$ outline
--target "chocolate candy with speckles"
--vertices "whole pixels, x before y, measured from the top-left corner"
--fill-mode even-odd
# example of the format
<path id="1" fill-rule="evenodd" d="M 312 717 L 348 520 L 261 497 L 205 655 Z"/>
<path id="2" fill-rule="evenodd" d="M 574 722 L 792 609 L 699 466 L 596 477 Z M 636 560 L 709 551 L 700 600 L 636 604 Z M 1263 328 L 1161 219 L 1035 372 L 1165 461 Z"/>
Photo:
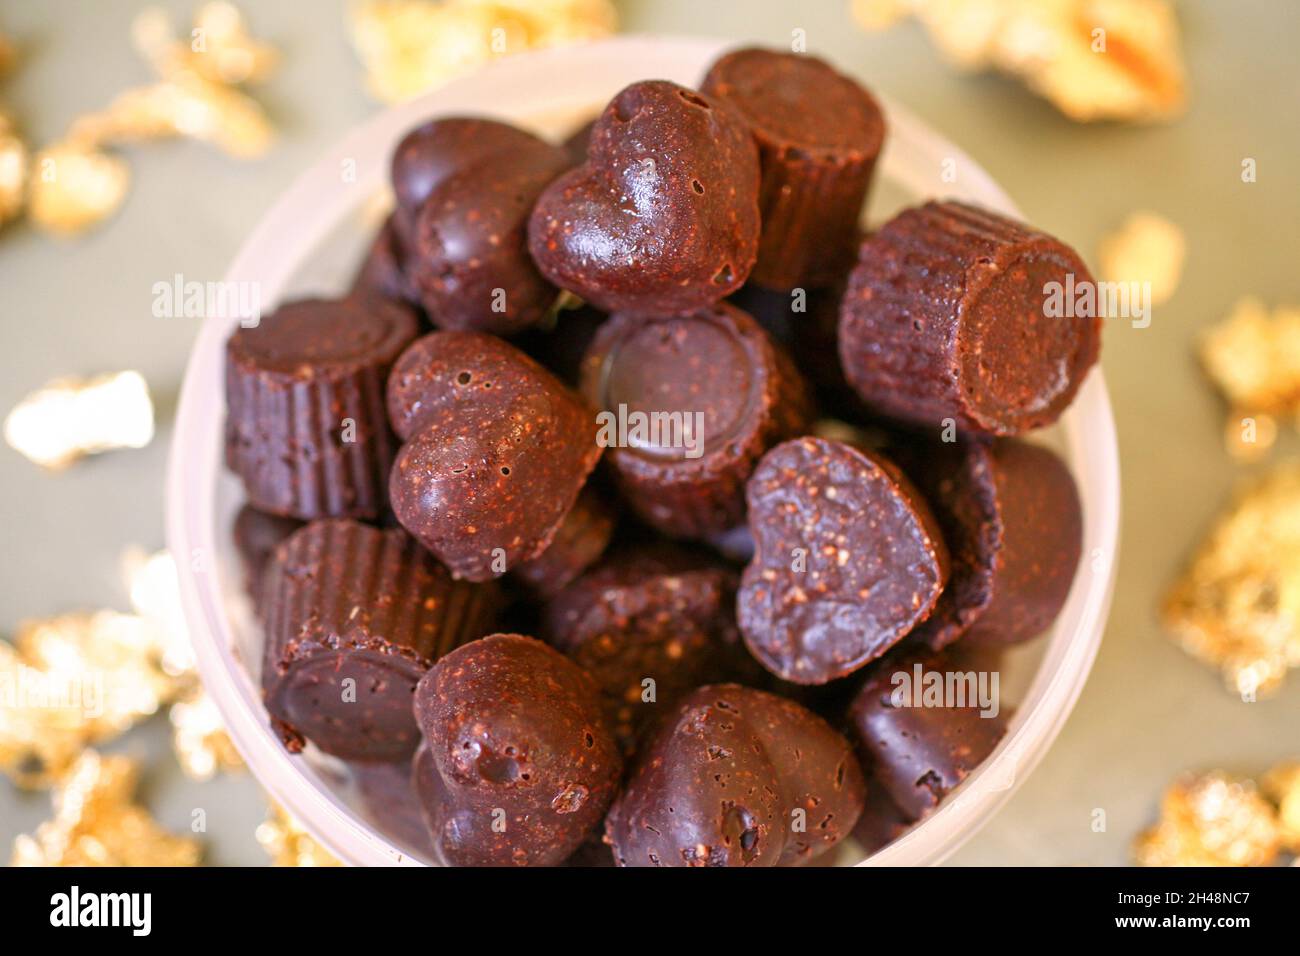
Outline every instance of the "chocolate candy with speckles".
<path id="1" fill-rule="evenodd" d="M 951 579 L 930 617 L 916 628 L 909 639 L 939 650 L 959 638 L 968 643 L 1007 644 L 1023 642 L 1041 634 L 1057 616 L 1068 594 L 1081 554 L 1082 519 L 1076 484 L 1063 462 L 1050 449 L 1011 439 L 989 442 L 965 441 L 954 443 L 909 441 L 899 446 L 897 459 L 931 503 L 952 557 Z"/>
<path id="2" fill-rule="evenodd" d="M 261 677 L 266 707 L 288 750 L 298 752 L 308 740 L 325 752 L 346 760 L 391 761 L 409 758 L 419 740 L 410 702 L 417 681 L 437 659 L 451 649 L 490 630 L 500 602 L 496 587 L 457 581 L 400 529 L 380 530 L 345 518 L 312 522 L 288 538 L 276 550 L 263 583 L 263 618 L 266 634 Z"/>
<path id="3" fill-rule="evenodd" d="M 583 360 L 581 387 L 586 400 L 605 413 L 600 435 L 625 500 L 645 522 L 672 536 L 704 538 L 733 528 L 744 518 L 744 485 L 760 456 L 771 446 L 804 430 L 812 418 L 807 386 L 786 353 L 747 314 L 724 302 L 705 310 L 680 317 L 652 317 L 637 313 L 616 314 L 602 325 Z"/>
<path id="4" fill-rule="evenodd" d="M 552 597 L 568 585 L 599 558 L 609 544 L 614 532 L 617 512 L 601 493 L 588 483 L 583 489 L 574 505 L 565 516 L 547 548 L 538 556 L 513 568 L 513 578 L 524 583 L 534 595 L 543 598 Z"/>
<path id="5" fill-rule="evenodd" d="M 758 205 L 759 169 L 757 149 L 748 128 L 733 107 L 668 81 L 641 81 L 622 90 L 605 109 L 592 129 L 585 163 L 554 181 L 539 197 L 529 225 L 529 248 L 540 270 L 551 282 L 603 310 L 663 315 L 682 314 L 705 308 L 739 288 L 750 272 L 757 254 L 760 225 Z"/>
<path id="6" fill-rule="evenodd" d="M 232 529 L 232 538 L 243 565 L 245 590 L 252 601 L 255 609 L 260 605 L 263 573 L 277 546 L 304 525 L 300 520 L 263 513 L 245 504 L 237 514 Z"/>
<path id="7" fill-rule="evenodd" d="M 724 55 L 710 69 L 702 84 L 702 91 L 735 106 L 750 126 L 759 148 L 762 179 L 759 200 L 762 228 L 758 257 L 751 279 L 776 290 L 825 285 L 834 281 L 852 261 L 857 224 L 886 131 L 880 107 L 863 87 L 815 56 L 747 47 Z"/>
<path id="8" fill-rule="evenodd" d="M 971 662 L 944 652 L 936 655 L 926 651 L 892 655 L 874 668 L 850 707 L 849 718 L 864 762 L 908 821 L 916 821 L 930 812 L 992 752 L 1006 732 L 1008 713 L 1000 706 L 981 707 L 977 699 L 964 701 L 965 706 L 944 706 L 958 701 L 929 702 L 923 698 L 925 681 L 935 679 L 947 684 L 949 674 L 978 673 L 968 670 Z M 912 687 L 911 699 L 900 689 Z M 916 676 L 918 664 L 922 675 L 919 685 Z M 907 675 L 907 684 L 895 675 Z"/>
<path id="9" fill-rule="evenodd" d="M 496 634 L 465 645 L 443 658 L 420 680 L 415 697 L 415 713 L 426 743 L 417 754 L 414 777 L 439 857 L 451 866 L 559 865 L 582 844 L 613 798 L 623 768 L 617 744 L 603 721 L 594 684 L 576 664 L 538 640 L 514 634 Z"/>
<path id="10" fill-rule="evenodd" d="M 600 456 L 593 412 L 572 392 L 528 356 L 497 337 L 482 333 L 453 331 L 433 333 L 418 340 L 397 360 L 388 384 L 388 408 L 395 431 L 406 440 L 393 465 L 390 486 L 393 510 L 400 523 L 458 576 L 478 582 L 498 576 L 542 554 L 551 543 Z"/>
<path id="11" fill-rule="evenodd" d="M 1011 436 L 1053 423 L 1071 402 L 1100 351 L 1100 318 L 1075 316 L 1074 302 L 1057 302 L 1066 289 L 1090 288 L 1094 280 L 1073 249 L 1052 237 L 981 209 L 954 202 L 932 202 L 903 212 L 862 243 L 840 310 L 839 343 L 841 363 L 848 380 L 873 412 L 938 432 L 951 420 L 958 430 L 975 434 Z"/>
<path id="12" fill-rule="evenodd" d="M 555 301 L 559 291 L 542 277 L 527 252 L 527 224 L 533 205 L 543 188 L 572 164 L 565 150 L 521 131 L 503 132 L 495 121 L 451 119 L 424 127 L 418 184 L 408 183 L 405 192 L 424 196 L 415 208 L 406 195 L 402 212 L 411 222 L 405 272 L 435 327 L 476 330 L 511 336 L 541 321 Z M 438 123 L 450 124 L 456 129 L 450 134 L 441 133 Z M 404 175 L 414 177 L 402 162 Z M 484 144 L 500 144 L 495 150 Z"/>
<path id="13" fill-rule="evenodd" d="M 655 546 L 625 549 L 578 579 L 546 605 L 545 630 L 548 640 L 582 667 L 597 682 L 607 721 L 627 754 L 632 752 L 643 730 L 665 714 L 681 697 L 701 684 L 755 677 L 762 674 L 742 646 L 735 621 L 736 573 L 718 562 L 674 547 Z M 654 681 L 651 699 L 646 680 Z"/>
<path id="14" fill-rule="evenodd" d="M 806 436 L 778 446 L 762 458 L 747 487 L 748 518 L 756 547 L 755 557 L 745 569 L 738 599 L 738 620 L 748 648 L 766 668 L 781 678 L 799 684 L 821 684 L 846 675 L 882 655 L 930 613 L 948 577 L 949 561 L 942 535 L 926 503 L 909 481 L 886 459 L 836 441 Z"/>
<path id="15" fill-rule="evenodd" d="M 307 520 L 322 517 L 378 518 L 387 508 L 387 478 L 397 447 L 384 413 L 384 388 L 389 369 L 400 352 L 417 334 L 417 319 L 408 308 L 377 298 L 352 298 L 341 300 L 302 300 L 283 305 L 254 327 L 237 329 L 226 344 L 226 465 L 243 480 L 249 503 L 260 511 Z"/>
<path id="16" fill-rule="evenodd" d="M 419 305 L 418 292 L 408 278 L 405 267 L 408 256 L 406 241 L 397 230 L 395 213 L 389 216 L 377 234 L 353 283 L 353 294 L 363 296 L 374 295 L 412 305 Z"/>
<path id="17" fill-rule="evenodd" d="M 681 702 L 652 738 L 606 819 L 606 835 L 621 866 L 791 866 L 811 861 L 849 834 L 862 809 L 865 793 L 863 777 L 849 741 L 816 715 L 786 698 L 734 684 L 701 687 Z"/>

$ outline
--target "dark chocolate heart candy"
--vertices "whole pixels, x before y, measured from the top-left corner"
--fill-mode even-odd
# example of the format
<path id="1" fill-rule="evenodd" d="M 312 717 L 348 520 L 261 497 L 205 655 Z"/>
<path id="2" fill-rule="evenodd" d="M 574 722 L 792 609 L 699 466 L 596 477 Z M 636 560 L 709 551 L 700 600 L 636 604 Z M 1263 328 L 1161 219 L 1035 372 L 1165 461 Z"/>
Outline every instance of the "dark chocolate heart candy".
<path id="1" fill-rule="evenodd" d="M 738 620 L 748 647 L 765 667 L 782 678 L 800 684 L 822 684 L 849 673 L 884 653 L 930 613 L 948 577 L 948 555 L 938 526 L 920 495 L 890 462 L 837 441 L 808 437 L 779 445 L 762 458 L 747 486 L 748 519 L 757 554 L 745 570 L 738 599 Z"/>
<path id="2" fill-rule="evenodd" d="M 555 284 L 608 311 L 634 310 L 642 314 L 672 315 L 706 307 L 741 287 L 756 260 L 759 234 L 757 148 L 744 121 L 732 106 L 667 81 L 644 81 L 623 89 L 606 108 L 592 130 L 586 163 L 551 183 L 538 199 L 529 227 L 529 248 L 542 273 Z"/>

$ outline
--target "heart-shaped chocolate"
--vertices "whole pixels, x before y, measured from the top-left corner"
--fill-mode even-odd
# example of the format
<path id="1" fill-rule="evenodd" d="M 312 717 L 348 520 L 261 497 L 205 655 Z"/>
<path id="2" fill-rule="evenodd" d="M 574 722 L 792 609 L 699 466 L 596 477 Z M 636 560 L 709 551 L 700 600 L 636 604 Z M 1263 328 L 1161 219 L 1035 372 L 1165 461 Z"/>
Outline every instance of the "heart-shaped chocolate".
<path id="1" fill-rule="evenodd" d="M 555 284 L 608 311 L 633 310 L 641 314 L 672 315 L 704 308 L 741 287 L 756 261 L 759 233 L 757 150 L 750 131 L 733 106 L 667 81 L 644 81 L 625 88 L 607 106 L 592 130 L 585 164 L 554 181 L 541 193 L 529 225 L 529 248 L 542 273 Z"/>
<path id="2" fill-rule="evenodd" d="M 800 684 L 821 684 L 846 675 L 884 653 L 930 613 L 948 577 L 949 559 L 941 533 L 923 498 L 890 462 L 837 441 L 805 436 L 778 446 L 763 457 L 747 486 L 748 521 L 756 544 L 755 556 L 744 572 L 737 603 L 738 621 L 748 647 L 765 667 L 782 678 Z"/>

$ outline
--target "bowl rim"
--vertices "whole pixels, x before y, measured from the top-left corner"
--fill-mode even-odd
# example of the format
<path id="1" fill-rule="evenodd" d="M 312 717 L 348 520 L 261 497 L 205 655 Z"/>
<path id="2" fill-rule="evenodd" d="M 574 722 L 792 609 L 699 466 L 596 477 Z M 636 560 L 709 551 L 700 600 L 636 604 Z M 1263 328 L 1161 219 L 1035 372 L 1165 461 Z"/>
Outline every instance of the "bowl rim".
<path id="1" fill-rule="evenodd" d="M 224 412 L 224 341 L 238 320 L 229 316 L 204 319 L 186 366 L 169 455 L 165 495 L 167 543 L 177 563 L 183 609 L 201 680 L 221 713 L 233 743 L 262 786 L 327 849 L 345 863 L 361 865 L 421 865 L 419 861 L 388 842 L 325 787 L 316 769 L 287 753 L 269 725 L 251 677 L 241 662 L 217 577 L 215 508 Z M 1061 422 L 1069 464 L 1077 479 L 1084 510 L 1084 560 L 1025 698 L 1038 703 L 1017 713 L 1000 745 L 932 814 L 859 865 L 922 865 L 940 862 L 974 835 L 1040 761 L 1073 709 L 1098 651 L 1114 586 L 1120 510 L 1118 447 L 1113 416 L 1100 364 L 1092 370 Z M 373 192 L 363 184 L 386 178 L 388 149 L 382 153 L 381 169 L 357 169 L 351 184 L 340 189 L 340 164 L 355 163 L 376 142 L 391 143 L 412 126 L 437 114 L 471 113 L 527 123 L 539 109 L 503 108 L 492 90 L 513 86 L 528 91 L 523 100 L 545 100 L 541 113 L 572 112 L 597 102 L 589 90 L 578 96 L 574 83 L 596 68 L 615 73 L 650 62 L 680 82 L 694 82 L 721 51 L 744 44 L 732 39 L 633 34 L 510 56 L 405 103 L 385 109 L 353 129 L 295 179 L 268 210 L 242 244 L 225 276 L 227 281 L 254 281 L 281 290 L 313 246 L 306 242 L 295 257 L 274 255 L 283 234 L 324 237 Z M 934 172 L 923 174 L 918 159 L 951 158 L 961 170 L 962 184 L 952 191 L 1009 216 L 1023 218 L 1011 199 L 978 164 L 891 99 L 879 96 L 890 130 L 881 167 L 898 166 L 890 176 L 921 195 L 933 195 Z M 1067 617 L 1077 623 L 1064 641 L 1055 633 Z M 531 84 L 548 75 L 555 81 L 543 91 Z"/>

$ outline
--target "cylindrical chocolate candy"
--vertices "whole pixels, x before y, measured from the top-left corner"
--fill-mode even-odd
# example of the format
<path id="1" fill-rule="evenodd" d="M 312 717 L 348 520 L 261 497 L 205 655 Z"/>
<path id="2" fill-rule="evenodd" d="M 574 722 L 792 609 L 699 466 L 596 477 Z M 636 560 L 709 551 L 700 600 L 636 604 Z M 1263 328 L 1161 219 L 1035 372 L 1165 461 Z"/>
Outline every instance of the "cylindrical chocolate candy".
<path id="1" fill-rule="evenodd" d="M 499 604 L 495 586 L 458 582 L 401 529 L 381 530 L 347 519 L 328 519 L 308 524 L 279 545 L 267 570 L 263 588 L 263 618 L 266 634 L 261 678 L 266 706 L 288 749 L 297 753 L 308 739 L 323 751 L 346 760 L 385 761 L 409 759 L 419 739 L 411 707 L 415 684 L 432 663 L 452 648 L 483 635 L 491 626 Z"/>
<path id="2" fill-rule="evenodd" d="M 668 81 L 637 82 L 621 91 L 602 112 L 591 132 L 585 164 L 560 176 L 541 193 L 529 224 L 529 249 L 539 269 L 552 282 L 605 312 L 630 311 L 660 315 L 684 314 L 709 306 L 742 286 L 756 259 L 760 226 L 758 204 L 759 154 L 744 120 L 732 106 Z"/>
<path id="3" fill-rule="evenodd" d="M 750 277 L 754 282 L 778 290 L 824 286 L 835 281 L 853 259 L 855 233 L 886 130 L 880 107 L 862 86 L 815 56 L 747 47 L 727 53 L 711 66 L 701 90 L 735 106 L 748 122 L 759 148 L 762 180 L 759 201 L 762 231 L 757 262 Z"/>
<path id="4" fill-rule="evenodd" d="M 559 865 L 582 844 L 613 798 L 623 766 L 618 747 L 602 718 L 595 688 L 589 677 L 569 659 L 541 642 L 519 635 L 496 634 L 463 646 L 440 660 L 419 683 L 415 699 L 415 713 L 426 742 L 415 759 L 415 782 L 439 857 L 450 865 L 481 866 Z"/>
<path id="5" fill-rule="evenodd" d="M 599 558 L 613 536 L 617 515 L 613 506 L 590 483 L 583 488 L 574 505 L 562 521 L 550 543 L 540 555 L 515 567 L 513 573 L 516 579 L 523 582 L 532 593 L 542 598 L 550 598 L 568 585 Z"/>
<path id="6" fill-rule="evenodd" d="M 788 699 L 735 684 L 703 686 L 680 702 L 649 742 L 606 820 L 606 833 L 620 866 L 791 866 L 811 861 L 849 834 L 861 811 L 865 795 L 863 776 L 849 741 L 819 717 Z"/>
<path id="7" fill-rule="evenodd" d="M 609 460 L 626 501 L 643 520 L 669 535 L 704 538 L 733 528 L 744 519 L 744 485 L 760 456 L 773 445 L 804 430 L 811 419 L 811 403 L 805 383 L 786 354 L 748 314 L 722 302 L 706 310 L 681 317 L 659 318 L 632 313 L 615 315 L 602 325 L 582 362 L 582 392 L 589 402 L 602 411 L 598 441 L 610 447 Z"/>
<path id="8" fill-rule="evenodd" d="M 747 486 L 748 522 L 756 544 L 756 554 L 744 572 L 738 600 L 738 620 L 748 648 L 766 668 L 781 678 L 799 684 L 821 684 L 846 675 L 885 653 L 931 612 L 948 577 L 949 559 L 941 532 L 924 499 L 894 465 L 882 457 L 836 441 L 806 436 L 777 446 L 762 459 Z"/>
<path id="9" fill-rule="evenodd" d="M 378 518 L 387 508 L 387 478 L 397 447 L 384 412 L 385 381 L 393 361 L 417 333 L 417 320 L 408 308 L 373 296 L 332 301 L 313 299 L 284 304 L 254 327 L 238 329 L 227 342 L 226 383 L 227 412 L 225 453 L 227 466 L 242 478 L 251 505 L 260 511 L 307 520 L 323 517 Z"/>
<path id="10" fill-rule="evenodd" d="M 982 209 L 955 202 L 932 202 L 904 211 L 863 242 L 841 306 L 839 329 L 840 362 L 850 383 L 873 412 L 938 433 L 950 424 L 963 433 L 1010 436 L 1053 423 L 1071 402 L 1087 372 L 1098 358 L 1101 320 L 1094 314 L 1075 317 L 1072 298 L 1055 314 L 1066 291 L 1094 284 L 1085 264 L 1071 248 L 1052 237 Z"/>
<path id="11" fill-rule="evenodd" d="M 1076 484 L 1063 462 L 1050 449 L 1016 440 L 933 442 L 910 440 L 900 444 L 897 459 L 931 504 L 952 557 L 952 575 L 932 614 L 908 638 L 937 650 L 960 638 L 967 643 L 1016 644 L 1040 635 L 1051 623 L 1065 603 L 1081 554 L 1082 518 Z"/>
<path id="12" fill-rule="evenodd" d="M 674 547 L 650 546 L 623 550 L 578 579 L 546 605 L 545 629 L 548 640 L 582 667 L 598 685 L 607 721 L 627 754 L 632 752 L 642 731 L 670 710 L 681 697 L 702 684 L 756 677 L 762 673 L 743 648 L 735 622 L 736 573 L 719 562 Z"/>
<path id="13" fill-rule="evenodd" d="M 541 554 L 550 544 L 600 456 L 593 413 L 577 395 L 521 351 L 493 335 L 470 332 L 439 332 L 420 338 L 399 358 L 388 383 L 388 408 L 395 431 L 406 440 L 394 463 L 390 483 L 393 510 L 400 523 L 457 576 L 480 582 L 500 575 Z"/>
<path id="14" fill-rule="evenodd" d="M 989 699 L 980 701 L 980 673 L 969 669 L 972 662 L 945 652 L 937 654 L 926 651 L 893 654 L 874 667 L 849 709 L 849 718 L 864 764 L 909 822 L 926 816 L 993 751 L 1006 732 L 1008 714 L 995 693 L 1001 688 L 985 678 Z M 961 688 L 966 700 L 948 699 L 930 700 L 926 681 L 938 681 L 941 688 L 950 684 Z"/>

